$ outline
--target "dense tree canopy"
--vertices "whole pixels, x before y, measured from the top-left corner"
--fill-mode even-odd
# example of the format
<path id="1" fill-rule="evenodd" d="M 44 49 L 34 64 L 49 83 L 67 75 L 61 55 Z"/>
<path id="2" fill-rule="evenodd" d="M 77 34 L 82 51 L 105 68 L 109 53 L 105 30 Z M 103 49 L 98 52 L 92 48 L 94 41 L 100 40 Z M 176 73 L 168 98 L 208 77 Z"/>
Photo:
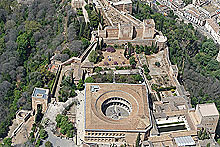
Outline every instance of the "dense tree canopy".
<path id="1" fill-rule="evenodd" d="M 48 136 L 47 132 L 43 129 L 41 129 L 39 133 L 39 135 L 40 139 L 41 139 L 45 140 Z"/>
<path id="2" fill-rule="evenodd" d="M 52 143 L 49 141 L 48 140 L 45 144 L 45 147 L 53 147 Z"/>
<path id="3" fill-rule="evenodd" d="M 91 77 L 87 77 L 85 81 L 85 83 L 94 83 L 96 81 Z"/>
<path id="4" fill-rule="evenodd" d="M 39 87 L 51 89 L 54 81 L 55 75 L 48 71 L 48 66 L 50 63 L 50 59 L 55 51 L 59 51 L 61 54 L 56 57 L 58 60 L 65 61 L 70 57 L 80 55 L 89 43 L 86 37 L 90 37 L 90 27 L 86 26 L 87 31 L 82 30 L 82 34 L 83 40 L 79 35 L 80 29 L 79 25 L 80 23 L 77 18 L 76 13 L 71 7 L 69 1 L 51 0 L 38 0 L 33 2 L 29 5 L 18 4 L 16 0 L 1 0 L 0 3 L 0 106 L 0 138 L 7 136 L 8 128 L 11 124 L 16 112 L 19 108 L 31 110 L 31 94 L 34 88 L 35 87 Z"/>
<path id="5" fill-rule="evenodd" d="M 97 63 L 98 61 L 98 53 L 97 52 L 93 50 L 93 52 L 92 50 L 88 58 L 90 62 Z"/>
<path id="6" fill-rule="evenodd" d="M 57 127 L 62 129 L 60 131 L 63 135 L 67 135 L 65 136 L 72 138 L 73 136 L 74 131 L 75 131 L 72 123 L 70 121 L 69 123 L 68 117 L 64 115 L 58 114 L 56 118 L 57 126 Z"/>
<path id="7" fill-rule="evenodd" d="M 77 87 L 76 86 L 73 79 L 72 79 L 68 76 L 64 76 L 60 86 L 61 88 L 59 92 L 60 96 L 59 97 L 59 101 L 64 102 L 68 100 L 68 98 L 73 97 L 75 97 L 77 95 L 75 91 Z"/>

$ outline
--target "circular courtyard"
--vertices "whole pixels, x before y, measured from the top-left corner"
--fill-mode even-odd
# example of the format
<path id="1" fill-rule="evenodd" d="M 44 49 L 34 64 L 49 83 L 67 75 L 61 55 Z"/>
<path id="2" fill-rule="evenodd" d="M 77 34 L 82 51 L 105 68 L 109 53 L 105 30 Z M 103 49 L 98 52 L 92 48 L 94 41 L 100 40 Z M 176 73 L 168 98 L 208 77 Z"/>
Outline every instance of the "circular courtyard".
<path id="1" fill-rule="evenodd" d="M 130 102 L 122 98 L 118 97 L 112 97 L 107 99 L 102 103 L 101 110 L 102 108 L 102 113 L 106 116 L 110 118 L 115 120 L 119 120 L 125 118 L 127 118 L 130 114 L 132 111 L 132 107 Z"/>
<path id="2" fill-rule="evenodd" d="M 107 83 L 97 84 L 91 83 L 86 85 L 85 118 L 85 126 L 86 130 L 94 131 L 101 130 L 101 131 L 106 130 L 111 131 L 115 130 L 128 131 L 136 131 L 136 130 L 144 132 L 149 125 L 149 113 L 147 97 L 147 93 L 145 85 L 139 84 L 117 84 Z"/>
<path id="3" fill-rule="evenodd" d="M 114 123 L 122 123 L 122 121 L 125 122 L 130 119 L 137 114 L 139 109 L 139 105 L 132 93 L 132 91 L 126 92 L 128 91 L 120 90 L 111 90 L 104 93 L 97 97 L 96 101 L 93 108 L 94 108 L 94 112 L 96 115 L 96 116 L 105 121 L 108 121 Z"/>

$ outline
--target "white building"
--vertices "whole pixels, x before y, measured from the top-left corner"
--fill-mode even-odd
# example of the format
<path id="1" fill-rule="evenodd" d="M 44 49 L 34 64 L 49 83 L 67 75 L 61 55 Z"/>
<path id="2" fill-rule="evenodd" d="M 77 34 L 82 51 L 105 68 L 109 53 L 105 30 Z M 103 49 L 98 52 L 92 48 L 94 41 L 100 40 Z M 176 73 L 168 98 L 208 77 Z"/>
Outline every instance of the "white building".
<path id="1" fill-rule="evenodd" d="M 216 22 L 212 19 L 207 19 L 206 22 L 205 26 L 206 28 L 217 42 L 220 44 L 220 26 L 216 23 L 218 22 Z"/>
<path id="2" fill-rule="evenodd" d="M 190 21 L 191 22 L 198 25 L 203 26 L 204 26 L 206 22 L 205 19 L 211 18 L 210 17 L 208 12 L 207 12 L 203 9 L 199 7 L 197 7 L 191 4 L 188 5 L 181 11 L 183 15 L 183 17 L 184 17 Z"/>
<path id="3" fill-rule="evenodd" d="M 214 103 L 208 103 L 210 104 L 206 103 L 208 104 L 198 104 L 196 107 L 195 113 L 197 118 L 198 123 L 198 127 L 199 126 L 206 129 L 206 130 L 212 134 L 215 134 L 215 132 L 218 122 L 219 117 L 219 113 Z"/>

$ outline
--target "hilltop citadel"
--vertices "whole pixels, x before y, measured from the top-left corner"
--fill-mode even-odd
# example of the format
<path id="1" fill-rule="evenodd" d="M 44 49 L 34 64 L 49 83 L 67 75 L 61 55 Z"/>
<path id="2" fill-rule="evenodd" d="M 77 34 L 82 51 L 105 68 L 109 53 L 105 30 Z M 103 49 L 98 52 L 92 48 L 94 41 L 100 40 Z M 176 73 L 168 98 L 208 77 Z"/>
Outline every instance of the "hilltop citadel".
<path id="1" fill-rule="evenodd" d="M 139 145 L 144 147 L 181 146 L 205 146 L 209 143 L 212 146 L 218 146 L 214 139 L 216 129 L 219 119 L 219 113 L 214 103 L 198 104 L 194 109 L 191 104 L 190 95 L 178 81 L 178 69 L 176 65 L 172 65 L 169 58 L 169 50 L 166 44 L 167 38 L 159 31 L 155 27 L 155 23 L 153 19 L 146 19 L 141 21 L 132 16 L 132 1 L 126 0 L 119 1 L 97 0 L 92 1 L 87 1 L 103 16 L 103 24 L 99 24 L 98 29 L 92 32 L 91 43 L 81 56 L 77 57 L 73 57 L 64 62 L 58 61 L 52 57 L 51 64 L 48 68 L 49 71 L 55 73 L 56 77 L 52 91 L 38 87 L 35 88 L 32 95 L 32 110 L 27 112 L 22 110 L 17 112 L 16 119 L 9 133 L 9 137 L 12 137 L 14 145 L 24 143 L 27 138 L 23 136 L 31 132 L 31 128 L 40 107 L 44 115 L 42 119 L 42 124 L 51 135 L 64 137 L 59 141 L 71 146 L 77 145 L 82 146 L 109 146 L 114 144 L 118 146 L 122 145 L 135 146 L 137 138 L 139 138 Z M 84 88 L 77 90 L 76 95 L 69 98 L 64 102 L 60 102 L 61 93 L 58 93 L 62 87 L 62 81 L 66 76 L 74 80 L 75 84 L 79 85 L 88 78 L 92 77 L 94 81 L 84 83 Z M 64 110 L 76 130 L 72 139 L 62 134 L 56 134 L 59 129 L 55 127 L 57 114 L 63 114 Z M 130 46 L 143 46 L 154 47 L 156 52 L 150 55 L 140 54 L 130 51 Z M 97 51 L 100 44 L 105 50 L 100 49 L 104 57 L 99 63 L 90 62 L 90 56 L 93 51 Z M 71 1 L 73 8 L 83 8 L 86 2 L 78 0 Z M 135 67 L 129 64 L 129 60 L 125 52 L 134 56 Z M 209 139 L 201 140 L 201 132 L 209 134 Z M 106 77 L 105 81 L 97 82 L 100 77 Z M 205 26 L 204 21 L 198 21 L 199 25 Z M 187 9 L 183 13 L 189 20 Z M 96 72 L 97 67 L 103 69 Z M 112 49 L 113 47 L 115 51 L 107 51 Z M 105 43 L 105 48 L 101 45 Z"/>

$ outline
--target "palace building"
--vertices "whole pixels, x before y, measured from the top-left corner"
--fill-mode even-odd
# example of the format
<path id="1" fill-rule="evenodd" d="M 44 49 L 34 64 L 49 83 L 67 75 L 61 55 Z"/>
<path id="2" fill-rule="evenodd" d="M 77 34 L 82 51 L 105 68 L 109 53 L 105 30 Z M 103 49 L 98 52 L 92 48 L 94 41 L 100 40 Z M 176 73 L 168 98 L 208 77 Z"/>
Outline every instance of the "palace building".
<path id="1" fill-rule="evenodd" d="M 146 87 L 140 84 L 115 84 L 111 83 L 107 84 L 103 83 L 95 84 L 86 84 L 85 109 L 85 134 L 84 138 L 85 142 L 102 142 L 106 143 L 117 142 L 121 142 L 133 145 L 135 142 L 138 133 L 142 134 L 141 136 L 143 139 L 145 134 L 148 130 L 151 124 L 150 120 L 149 109 Z"/>

